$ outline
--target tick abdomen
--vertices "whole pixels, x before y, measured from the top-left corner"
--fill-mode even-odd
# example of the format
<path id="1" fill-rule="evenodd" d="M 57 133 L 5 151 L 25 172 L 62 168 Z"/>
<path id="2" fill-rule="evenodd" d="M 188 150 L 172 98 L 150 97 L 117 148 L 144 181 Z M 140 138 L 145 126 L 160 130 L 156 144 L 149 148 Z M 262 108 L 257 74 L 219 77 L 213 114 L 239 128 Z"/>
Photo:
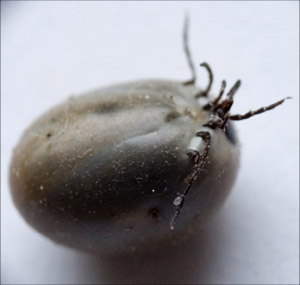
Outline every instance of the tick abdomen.
<path id="1" fill-rule="evenodd" d="M 186 154 L 197 139 L 197 145 L 201 145 L 201 138 L 194 136 L 209 119 L 210 113 L 201 109 L 194 96 L 200 90 L 193 85 L 185 86 L 180 82 L 152 80 L 122 84 L 93 91 L 84 95 L 71 97 L 68 101 L 52 109 L 35 122 L 24 134 L 19 144 L 14 151 L 10 179 L 14 201 L 27 221 L 37 229 L 57 242 L 78 248 L 102 251 L 125 247 L 144 245 L 151 239 L 170 237 L 169 223 L 174 211 L 173 200 L 186 187 L 193 167 L 193 162 Z M 229 141 L 222 130 L 211 130 L 212 141 L 207 165 L 195 182 L 177 225 L 177 232 L 184 231 L 191 225 L 204 223 L 222 203 L 229 191 L 235 178 L 239 153 L 238 146 Z"/>

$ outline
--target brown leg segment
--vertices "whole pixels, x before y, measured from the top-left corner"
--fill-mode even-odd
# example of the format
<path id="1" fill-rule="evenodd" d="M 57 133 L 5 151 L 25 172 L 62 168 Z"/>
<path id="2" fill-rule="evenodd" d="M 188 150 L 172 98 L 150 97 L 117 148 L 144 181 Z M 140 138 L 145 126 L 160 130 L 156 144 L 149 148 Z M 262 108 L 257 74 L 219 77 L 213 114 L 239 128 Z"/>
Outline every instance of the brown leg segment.
<path id="1" fill-rule="evenodd" d="M 231 98 L 232 98 L 238 89 L 241 85 L 241 80 L 237 80 L 237 81 L 230 90 L 227 94 L 228 97 Z"/>
<path id="2" fill-rule="evenodd" d="M 209 75 L 209 82 L 207 88 L 203 91 L 200 92 L 195 95 L 195 98 L 203 97 L 207 97 L 208 94 L 211 88 L 213 80 L 213 74 L 211 69 L 209 65 L 205 62 L 203 63 L 201 63 L 200 66 L 205 67 Z"/>
<path id="3" fill-rule="evenodd" d="M 184 50 L 188 63 L 190 69 L 192 74 L 192 78 L 189 80 L 183 83 L 183 85 L 194 85 L 196 80 L 196 76 L 195 69 L 191 56 L 191 54 L 188 43 L 188 35 L 189 23 L 189 19 L 188 15 L 186 15 L 184 23 L 183 38 Z"/>
<path id="4" fill-rule="evenodd" d="M 192 173 L 189 180 L 188 184 L 184 192 L 182 193 L 177 193 L 178 195 L 174 201 L 174 205 L 176 206 L 176 210 L 174 215 L 170 223 L 170 227 L 173 231 L 174 230 L 176 221 L 179 215 L 184 203 L 185 199 L 189 192 L 193 183 L 197 178 L 200 172 L 204 169 L 208 155 L 210 147 L 211 137 L 209 133 L 210 132 L 204 132 L 202 131 L 195 134 L 200 137 L 204 140 L 205 144 L 205 146 L 204 150 L 200 155 L 198 151 L 194 150 L 190 150 L 187 154 L 190 158 L 194 160 L 194 164 Z"/>
<path id="5" fill-rule="evenodd" d="M 217 98 L 212 102 L 213 105 L 217 105 L 220 100 L 222 97 L 226 87 L 226 82 L 227 81 L 223 80 L 221 85 L 221 89 L 219 94 Z"/>
<path id="6" fill-rule="evenodd" d="M 254 111 L 250 111 L 246 113 L 243 115 L 238 114 L 236 115 L 229 115 L 229 120 L 242 120 L 247 119 L 258 114 L 260 114 L 273 109 L 282 104 L 286 99 L 290 99 L 292 97 L 287 97 L 283 99 L 270 105 L 266 107 L 262 107 Z"/>

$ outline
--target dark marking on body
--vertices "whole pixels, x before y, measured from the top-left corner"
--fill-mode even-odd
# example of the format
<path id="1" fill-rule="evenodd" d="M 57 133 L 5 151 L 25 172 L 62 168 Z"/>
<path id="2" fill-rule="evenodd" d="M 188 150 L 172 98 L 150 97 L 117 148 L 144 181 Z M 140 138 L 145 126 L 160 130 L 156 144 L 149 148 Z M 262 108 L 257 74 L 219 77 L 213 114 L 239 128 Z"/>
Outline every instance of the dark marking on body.
<path id="1" fill-rule="evenodd" d="M 110 103 L 109 101 L 99 105 L 97 105 L 94 110 L 96 113 L 100 113 L 102 114 L 115 112 L 120 110 L 121 108 L 122 110 L 122 105 L 120 105 L 120 103 L 115 101 L 111 101 Z"/>
<path id="2" fill-rule="evenodd" d="M 155 208 L 150 208 L 148 211 L 148 217 L 149 215 L 152 219 L 156 220 L 159 220 L 160 218 L 160 210 L 159 212 L 158 208 L 154 207 Z"/>
<path id="3" fill-rule="evenodd" d="M 180 113 L 179 113 L 175 111 L 172 111 L 168 113 L 165 118 L 165 122 L 170 122 L 180 117 Z"/>

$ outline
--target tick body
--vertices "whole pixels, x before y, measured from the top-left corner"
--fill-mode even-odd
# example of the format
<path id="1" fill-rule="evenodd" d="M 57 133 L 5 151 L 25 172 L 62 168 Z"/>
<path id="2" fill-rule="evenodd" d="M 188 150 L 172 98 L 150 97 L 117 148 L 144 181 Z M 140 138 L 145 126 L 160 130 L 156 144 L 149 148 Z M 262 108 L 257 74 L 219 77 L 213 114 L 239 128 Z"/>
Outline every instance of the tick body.
<path id="1" fill-rule="evenodd" d="M 231 121 L 246 119 L 274 108 L 283 103 L 284 99 L 265 107 L 239 115 L 232 115 L 230 111 L 233 104 L 235 94 L 241 83 L 239 79 L 225 96 L 226 82 L 222 82 L 218 96 L 210 96 L 210 90 L 213 79 L 212 71 L 207 63 L 200 64 L 208 70 L 210 80 L 208 86 L 203 90 L 195 86 L 195 71 L 187 44 L 187 24 L 184 35 L 185 50 L 192 73 L 192 79 L 186 82 L 155 80 L 147 80 L 121 84 L 95 90 L 79 96 L 72 97 L 65 102 L 51 109 L 30 126 L 24 133 L 13 154 L 10 171 L 10 180 L 12 196 L 17 207 L 28 223 L 40 232 L 56 242 L 75 248 L 95 252 L 113 254 L 119 252 L 133 251 L 140 248 L 151 248 L 154 244 L 183 238 L 205 224 L 222 204 L 233 185 L 239 164 L 239 144 Z"/>
<path id="2" fill-rule="evenodd" d="M 212 142 L 206 165 L 193 183 L 193 187 L 176 225 L 176 230 L 181 231 L 205 223 L 221 204 L 232 186 L 238 165 L 239 148 L 237 142 L 230 140 L 223 130 L 213 130 L 203 126 L 210 118 L 211 113 L 203 110 L 194 97 L 200 90 L 192 85 L 184 85 L 180 82 L 147 80 L 113 86 L 71 98 L 66 102 L 52 109 L 38 120 L 26 131 L 15 151 L 11 167 L 11 184 L 14 201 L 27 221 L 41 232 L 58 242 L 74 247 L 95 250 L 117 248 L 122 239 L 122 247 L 128 247 L 154 239 L 171 237 L 170 220 L 174 214 L 175 209 L 174 200 L 189 185 L 195 162 L 187 153 L 191 151 L 202 152 L 205 147 L 205 141 L 195 134 L 200 131 L 210 132 Z"/>

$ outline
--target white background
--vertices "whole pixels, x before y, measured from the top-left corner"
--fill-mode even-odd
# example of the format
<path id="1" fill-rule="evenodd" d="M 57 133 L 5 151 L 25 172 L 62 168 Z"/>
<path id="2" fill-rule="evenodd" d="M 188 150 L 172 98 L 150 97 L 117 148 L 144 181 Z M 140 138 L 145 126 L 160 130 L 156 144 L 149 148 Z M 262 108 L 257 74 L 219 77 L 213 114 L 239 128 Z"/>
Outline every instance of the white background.
<path id="1" fill-rule="evenodd" d="M 1 2 L 1 133 L 1 278 L 3 283 L 101 283 L 102 273 L 93 257 L 58 246 L 37 233 L 25 223 L 14 207 L 10 198 L 8 180 L 8 167 L 13 149 L 25 128 L 36 118 L 51 106 L 64 100 L 69 95 L 116 82 L 147 78 L 164 78 L 187 80 L 190 75 L 182 49 L 182 28 L 185 10 L 189 11 L 191 21 L 190 36 L 191 49 L 196 63 L 207 61 L 212 66 L 215 76 L 214 93 L 218 91 L 222 79 L 226 79 L 230 87 L 238 78 L 242 79 L 242 86 L 237 95 L 233 113 L 241 113 L 263 106 L 287 96 L 294 97 L 276 110 L 237 124 L 242 150 L 240 172 L 232 193 L 222 209 L 208 227 L 205 243 L 200 248 L 203 261 L 198 283 L 263 284 L 290 284 L 299 282 L 299 64 L 299 2 L 158 2 L 47 2 L 41 1 Z M 205 71 L 197 67 L 198 85 L 205 87 L 208 79 Z"/>

